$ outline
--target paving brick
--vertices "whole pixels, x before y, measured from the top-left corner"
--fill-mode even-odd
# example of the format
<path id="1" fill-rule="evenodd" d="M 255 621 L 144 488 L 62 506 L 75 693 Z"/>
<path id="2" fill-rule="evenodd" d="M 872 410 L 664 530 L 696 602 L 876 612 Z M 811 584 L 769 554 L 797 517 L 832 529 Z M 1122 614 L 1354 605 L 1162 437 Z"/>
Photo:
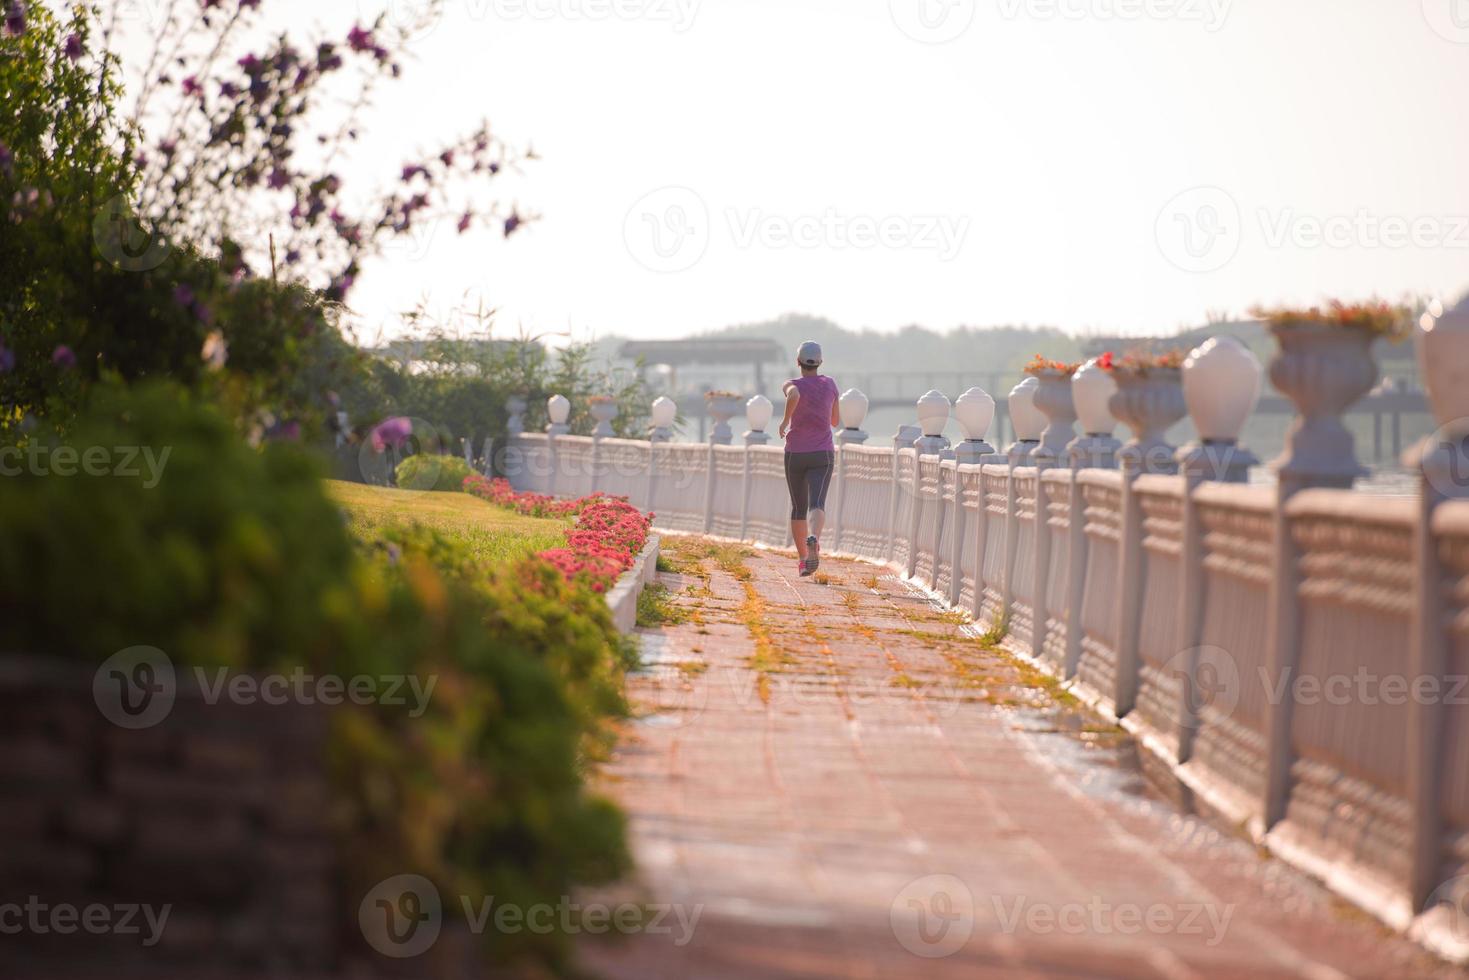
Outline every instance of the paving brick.
<path id="1" fill-rule="evenodd" d="M 758 644 L 736 609 L 716 613 L 714 599 L 685 589 L 699 579 L 664 576 L 678 606 L 733 622 L 700 627 L 693 620 L 645 632 L 663 663 L 705 663 L 674 686 L 655 670 L 630 677 L 629 696 L 649 717 L 630 723 L 603 788 L 625 806 L 647 898 L 701 911 L 690 941 L 641 934 L 617 944 L 588 939 L 581 945 L 588 966 L 608 977 L 927 977 L 1464 976 L 1342 906 L 1317 884 L 1200 817 L 1181 813 L 1142 778 L 1131 739 L 1034 688 L 1005 656 L 986 649 L 886 570 L 824 557 L 830 585 L 796 578 L 790 555 L 753 550 L 745 561 L 765 608 L 759 632 L 774 644 L 763 673 L 752 665 Z M 745 586 L 708 561 L 711 592 L 742 604 Z"/>

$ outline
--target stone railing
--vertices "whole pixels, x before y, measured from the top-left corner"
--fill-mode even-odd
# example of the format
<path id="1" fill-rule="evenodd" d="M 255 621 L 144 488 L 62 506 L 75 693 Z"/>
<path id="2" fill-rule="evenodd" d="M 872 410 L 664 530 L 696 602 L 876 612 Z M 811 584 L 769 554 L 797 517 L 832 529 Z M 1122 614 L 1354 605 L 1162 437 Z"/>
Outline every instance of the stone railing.
<path id="1" fill-rule="evenodd" d="M 1099 399 L 1083 393 L 1078 373 L 1075 406 L 1042 393 L 1043 417 L 1029 418 L 1021 385 L 1010 397 L 1019 441 L 1003 456 L 982 442 L 990 419 L 980 410 L 959 415 L 970 437 L 955 456 L 938 437 L 948 413 L 929 393 L 918 407 L 927 439 L 905 429 L 891 448 L 863 445 L 856 411 L 839 443 L 828 505 L 824 549 L 889 565 L 942 602 L 971 614 L 979 628 L 1003 631 L 1007 648 L 1065 680 L 1075 694 L 1135 733 L 1148 758 L 1163 762 L 1192 798 L 1380 917 L 1450 956 L 1469 953 L 1461 905 L 1469 896 L 1469 504 L 1455 488 L 1469 461 L 1464 438 L 1429 440 L 1419 497 L 1382 497 L 1350 491 L 1354 463 L 1320 449 L 1338 438 L 1331 415 L 1305 406 L 1273 486 L 1241 483 L 1251 457 L 1233 442 L 1221 417 L 1243 421 L 1250 409 L 1188 395 L 1203 442 L 1179 451 L 1161 444 L 1157 435 L 1183 411 L 1175 392 Z M 511 440 L 504 467 L 517 488 L 566 496 L 605 490 L 655 512 L 657 526 L 780 547 L 791 544 L 782 449 L 747 436 L 746 445 L 688 444 L 525 433 Z M 1118 449 L 1098 403 L 1128 415 L 1135 439 Z M 1148 383 L 1185 386 L 1201 355 L 1197 350 L 1182 379 L 1165 372 Z M 1064 431 L 1083 406 L 1083 435 Z"/>

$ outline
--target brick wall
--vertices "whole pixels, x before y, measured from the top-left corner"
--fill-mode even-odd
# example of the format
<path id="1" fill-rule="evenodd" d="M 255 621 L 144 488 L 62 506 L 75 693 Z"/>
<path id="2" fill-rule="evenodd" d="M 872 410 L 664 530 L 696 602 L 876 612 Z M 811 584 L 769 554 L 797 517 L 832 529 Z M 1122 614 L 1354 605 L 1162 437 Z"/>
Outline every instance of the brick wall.
<path id="1" fill-rule="evenodd" d="M 0 976 L 79 977 L 325 976 L 339 973 L 342 952 L 354 940 L 344 929 L 346 897 L 339 893 L 323 763 L 327 716 L 322 708 L 209 703 L 184 679 L 168 716 L 152 727 L 129 731 L 107 720 L 93 696 L 93 671 L 54 661 L 0 657 Z M 124 935 L 107 922 L 123 926 L 127 906 L 169 910 L 160 933 L 139 910 L 127 923 L 138 932 Z"/>

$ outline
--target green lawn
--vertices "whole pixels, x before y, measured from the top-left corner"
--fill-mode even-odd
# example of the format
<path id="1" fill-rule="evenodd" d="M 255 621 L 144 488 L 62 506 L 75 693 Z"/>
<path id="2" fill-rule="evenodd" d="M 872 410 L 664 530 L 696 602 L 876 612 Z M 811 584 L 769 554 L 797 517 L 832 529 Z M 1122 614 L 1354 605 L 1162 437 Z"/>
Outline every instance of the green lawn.
<path id="1" fill-rule="evenodd" d="M 563 520 L 525 517 L 462 492 L 416 492 L 337 481 L 326 481 L 329 494 L 348 510 L 352 532 L 360 538 L 373 539 L 379 529 L 396 525 L 423 524 L 467 544 L 477 558 L 489 561 L 514 559 L 565 544 L 563 532 L 570 524 Z"/>

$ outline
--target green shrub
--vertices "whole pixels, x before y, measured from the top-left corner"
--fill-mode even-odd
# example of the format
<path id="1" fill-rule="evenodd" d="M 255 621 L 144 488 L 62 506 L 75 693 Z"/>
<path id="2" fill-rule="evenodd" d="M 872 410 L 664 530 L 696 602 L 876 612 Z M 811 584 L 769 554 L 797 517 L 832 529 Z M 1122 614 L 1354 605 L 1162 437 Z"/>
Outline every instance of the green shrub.
<path id="1" fill-rule="evenodd" d="M 349 895 L 358 897 L 384 877 L 411 872 L 430 876 L 445 895 L 494 895 L 499 903 L 553 903 L 581 883 L 608 880 L 628 869 L 622 818 L 611 805 L 588 794 L 581 775 L 588 744 L 608 713 L 620 710 L 621 648 L 601 600 L 571 590 L 543 564 L 480 565 L 463 545 L 421 528 L 393 531 L 380 541 L 354 544 L 338 509 L 326 498 L 315 463 L 293 444 L 247 448 L 222 414 L 172 387 L 146 386 L 129 391 L 106 387 L 63 441 L 34 435 L 36 447 L 144 447 L 158 465 L 133 475 L 41 475 L 28 464 L 0 485 L 0 647 L 97 664 L 120 649 L 140 644 L 161 648 L 176 664 L 350 676 L 407 675 L 435 685 L 421 716 L 410 706 L 345 706 L 333 710 L 329 762 Z M 525 952 L 553 962 L 566 953 L 566 936 L 484 934 L 496 959 Z M 356 915 L 355 901 L 340 912 L 345 925 Z M 0 459 L 15 472 L 14 454 Z"/>
<path id="2" fill-rule="evenodd" d="M 404 489 L 434 491 L 461 491 L 464 479 L 474 472 L 462 457 L 432 453 L 418 453 L 403 460 L 396 466 L 395 479 L 397 487 Z"/>

